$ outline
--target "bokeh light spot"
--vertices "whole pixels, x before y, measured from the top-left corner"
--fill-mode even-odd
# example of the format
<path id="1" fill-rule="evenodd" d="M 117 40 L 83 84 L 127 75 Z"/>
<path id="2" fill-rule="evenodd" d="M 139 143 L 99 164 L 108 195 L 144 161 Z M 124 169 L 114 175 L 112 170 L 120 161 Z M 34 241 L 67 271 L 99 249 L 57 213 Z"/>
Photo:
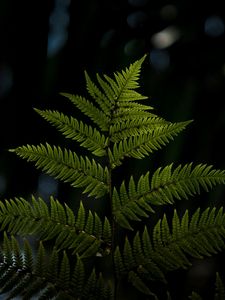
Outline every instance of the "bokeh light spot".
<path id="1" fill-rule="evenodd" d="M 38 182 L 38 186 L 37 190 L 38 194 L 39 194 L 44 197 L 48 197 L 51 195 L 56 195 L 58 190 L 58 183 L 56 180 L 49 176 L 45 174 L 41 174 L 39 177 Z"/>
<path id="2" fill-rule="evenodd" d="M 208 36 L 213 37 L 217 37 L 221 36 L 224 32 L 225 28 L 224 22 L 222 18 L 218 16 L 210 16 L 205 20 L 204 29 L 205 32 Z"/>
<path id="3" fill-rule="evenodd" d="M 163 71 L 167 69 L 169 67 L 170 63 L 170 58 L 169 53 L 165 50 L 153 49 L 150 53 L 150 62 L 157 71 Z"/>
<path id="4" fill-rule="evenodd" d="M 142 11 L 137 11 L 128 15 L 127 19 L 127 23 L 130 27 L 134 29 L 139 28 L 143 28 L 147 21 L 148 17 L 146 13 Z"/>
<path id="5" fill-rule="evenodd" d="M 176 42 L 179 38 L 180 37 L 180 33 L 178 29 L 174 26 L 170 26 L 159 32 L 154 34 L 151 39 L 151 41 L 154 47 L 159 49 L 166 48 L 170 46 Z"/>
<path id="6" fill-rule="evenodd" d="M 70 15 L 69 17 L 68 7 L 70 3 L 70 0 L 65 1 L 61 0 L 55 0 L 55 6 L 50 16 L 49 21 L 49 25 L 48 46 L 48 57 L 51 57 L 55 55 L 63 48 L 67 41 L 68 37 L 68 33 L 67 29 L 70 21 Z"/>

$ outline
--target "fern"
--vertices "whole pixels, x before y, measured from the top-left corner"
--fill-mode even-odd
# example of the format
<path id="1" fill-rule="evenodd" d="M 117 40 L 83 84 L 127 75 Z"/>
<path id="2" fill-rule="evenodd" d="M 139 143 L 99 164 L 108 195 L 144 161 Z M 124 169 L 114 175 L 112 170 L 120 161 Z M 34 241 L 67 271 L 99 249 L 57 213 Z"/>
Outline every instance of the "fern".
<path id="1" fill-rule="evenodd" d="M 94 199 L 102 198 L 106 205 L 105 215 L 98 215 L 94 209 L 89 209 L 85 200 L 78 203 L 79 208 L 74 211 L 68 205 L 51 196 L 49 200 L 33 196 L 29 199 L 18 197 L 2 200 L 0 204 L 0 229 L 4 234 L 0 255 L 0 280 L 1 292 L 7 300 L 19 296 L 23 299 L 90 299 L 121 299 L 122 287 L 125 282 L 130 286 L 137 298 L 143 296 L 147 299 L 172 299 L 169 290 L 168 277 L 170 272 L 180 269 L 188 269 L 192 263 L 192 259 L 200 259 L 217 254 L 225 249 L 225 216 L 222 206 L 203 209 L 198 208 L 192 214 L 187 210 L 182 213 L 174 207 L 172 215 L 165 212 L 161 218 L 157 218 L 157 207 L 175 206 L 176 201 L 187 200 L 203 191 L 208 192 L 216 185 L 225 183 L 225 171 L 206 164 L 171 164 L 146 173 L 137 178 L 131 174 L 130 179 L 119 183 L 114 180 L 114 170 L 121 167 L 125 158 L 142 159 L 164 147 L 193 121 L 170 122 L 155 114 L 146 97 L 138 92 L 141 67 L 145 59 L 144 56 L 120 72 L 115 72 L 113 76 L 97 74 L 95 83 L 85 70 L 87 97 L 62 92 L 61 95 L 70 100 L 71 104 L 90 119 L 90 124 L 55 110 L 42 110 L 35 108 L 36 112 L 64 136 L 87 150 L 87 156 L 82 156 L 69 149 L 49 144 L 23 145 L 9 151 L 32 163 L 39 169 L 53 177 L 81 189 L 83 193 Z M 224 299 L 224 287 L 218 273 L 216 279 L 215 299 Z M 193 291 L 189 299 L 201 299 L 200 295 Z M 31 244 L 30 236 L 38 241 L 38 246 Z"/>
<path id="2" fill-rule="evenodd" d="M 88 157 L 79 157 L 76 153 L 66 149 L 62 150 L 59 146 L 51 146 L 47 143 L 46 145 L 41 144 L 37 146 L 29 145 L 20 147 L 14 150 L 11 150 L 23 158 L 27 158 L 29 162 L 30 161 L 34 161 L 37 168 L 41 168 L 43 171 L 52 176 L 65 182 L 70 182 L 72 186 L 77 187 L 85 187 L 84 194 L 89 192 L 89 196 L 94 196 L 101 197 L 107 192 L 108 188 L 108 171 L 107 167 L 103 168 L 100 164 L 95 162 L 95 160 L 90 161 Z"/>

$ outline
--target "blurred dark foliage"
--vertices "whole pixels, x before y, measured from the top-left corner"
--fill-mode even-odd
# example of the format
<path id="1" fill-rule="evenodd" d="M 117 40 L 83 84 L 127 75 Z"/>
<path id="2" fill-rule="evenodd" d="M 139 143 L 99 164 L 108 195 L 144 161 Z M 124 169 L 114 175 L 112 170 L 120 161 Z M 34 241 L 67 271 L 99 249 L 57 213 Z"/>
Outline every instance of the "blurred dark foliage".
<path id="1" fill-rule="evenodd" d="M 0 173 L 0 189 L 1 197 L 25 196 L 31 193 L 41 192 L 45 177 L 40 177 L 40 173 L 33 167 L 7 151 L 7 149 L 29 143 L 36 144 L 47 141 L 54 144 L 69 145 L 62 137 L 33 111 L 32 107 L 57 109 L 69 114 L 75 113 L 72 106 L 58 92 L 66 92 L 85 94 L 84 68 L 94 77 L 95 72 L 112 74 L 115 70 L 123 68 L 147 52 L 149 58 L 145 61 L 140 83 L 144 94 L 150 96 L 149 104 L 154 106 L 158 114 L 171 121 L 183 121 L 189 119 L 195 119 L 189 129 L 158 154 L 141 163 L 126 161 L 121 178 L 135 171 L 138 175 L 150 168 L 154 169 L 160 164 L 164 165 L 173 161 L 183 163 L 192 161 L 212 164 L 218 168 L 225 168 L 224 147 L 225 121 L 225 14 L 222 1 L 202 2 L 183 0 L 179 1 L 117 0 L 88 0 L 72 1 L 68 0 L 26 1 L 0 0 L 0 118 L 1 122 Z M 189 207 L 206 206 L 210 203 L 223 205 L 225 193 L 222 187 L 208 196 L 204 195 L 198 202 L 184 204 Z M 65 201 L 78 197 L 67 185 L 63 186 L 48 182 L 49 191 L 58 189 L 58 196 Z"/>

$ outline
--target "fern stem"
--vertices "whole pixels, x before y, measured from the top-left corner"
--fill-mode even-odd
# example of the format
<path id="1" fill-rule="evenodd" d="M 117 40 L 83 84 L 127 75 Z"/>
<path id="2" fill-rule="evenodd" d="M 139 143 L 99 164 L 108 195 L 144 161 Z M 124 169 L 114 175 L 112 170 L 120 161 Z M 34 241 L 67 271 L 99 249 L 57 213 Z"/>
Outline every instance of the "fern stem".
<path id="1" fill-rule="evenodd" d="M 114 250 L 115 252 L 117 242 L 116 241 L 116 232 L 117 234 L 116 223 L 113 214 L 112 194 L 112 169 L 110 165 L 109 168 L 109 190 L 110 208 L 110 209 L 111 229 L 111 257 L 113 268 L 113 270 L 115 270 L 114 259 Z M 113 293 L 114 300 L 116 300 L 117 296 L 117 287 L 118 285 L 116 277 L 114 275 L 114 295 Z"/>
<path id="2" fill-rule="evenodd" d="M 113 182 L 112 177 L 113 169 L 112 165 L 110 161 L 109 155 L 107 155 L 108 165 L 108 170 L 109 174 L 108 179 L 109 195 L 110 209 L 111 232 L 111 259 L 113 268 L 112 275 L 113 275 L 114 287 L 113 299 L 116 300 L 117 298 L 118 282 L 114 271 L 115 269 L 114 254 L 117 244 L 117 235 L 118 231 L 117 230 L 117 226 L 113 213 L 113 203 L 112 199 L 113 189 Z M 111 142 L 109 137 L 108 145 L 108 150 L 111 150 Z M 110 129 L 109 131 L 109 135 L 110 137 Z M 109 153 L 109 151 L 106 152 Z"/>

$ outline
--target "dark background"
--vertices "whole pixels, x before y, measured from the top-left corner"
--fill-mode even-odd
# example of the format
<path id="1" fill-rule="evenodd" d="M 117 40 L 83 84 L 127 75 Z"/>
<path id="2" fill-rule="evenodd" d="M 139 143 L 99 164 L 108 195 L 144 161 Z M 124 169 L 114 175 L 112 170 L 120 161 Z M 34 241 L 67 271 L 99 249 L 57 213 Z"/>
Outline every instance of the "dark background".
<path id="1" fill-rule="evenodd" d="M 171 121 L 183 121 L 189 119 L 195 120 L 176 140 L 154 157 L 142 162 L 127 163 L 124 173 L 125 176 L 137 167 L 140 174 L 151 167 L 156 168 L 171 162 L 184 163 L 192 161 L 212 164 L 217 168 L 225 168 L 224 148 L 225 116 L 225 14 L 222 1 L 191 1 L 185 0 L 173 1 L 130 0 L 126 1 L 98 0 L 86 0 L 24 1 L 0 0 L 0 118 L 1 122 L 0 135 L 1 139 L 0 156 L 0 195 L 2 199 L 17 196 L 27 197 L 30 193 L 45 195 L 55 193 L 64 201 L 72 201 L 76 195 L 67 185 L 63 186 L 38 171 L 30 165 L 7 150 L 25 144 L 35 144 L 46 142 L 63 145 L 68 143 L 50 126 L 33 111 L 33 107 L 42 108 L 57 109 L 69 114 L 74 112 L 73 107 L 58 92 L 67 92 L 85 95 L 85 83 L 83 74 L 84 68 L 93 76 L 96 72 L 109 74 L 126 66 L 146 53 L 149 55 L 143 65 L 141 83 L 143 94 L 150 96 L 149 104 L 156 108 L 156 113 Z M 223 205 L 225 192 L 223 187 L 218 187 L 215 192 L 200 197 L 185 205 L 193 207 L 212 205 Z M 202 271 L 207 281 L 211 270 L 215 264 L 210 261 L 208 267 Z M 195 281 L 192 273 L 192 285 Z"/>

